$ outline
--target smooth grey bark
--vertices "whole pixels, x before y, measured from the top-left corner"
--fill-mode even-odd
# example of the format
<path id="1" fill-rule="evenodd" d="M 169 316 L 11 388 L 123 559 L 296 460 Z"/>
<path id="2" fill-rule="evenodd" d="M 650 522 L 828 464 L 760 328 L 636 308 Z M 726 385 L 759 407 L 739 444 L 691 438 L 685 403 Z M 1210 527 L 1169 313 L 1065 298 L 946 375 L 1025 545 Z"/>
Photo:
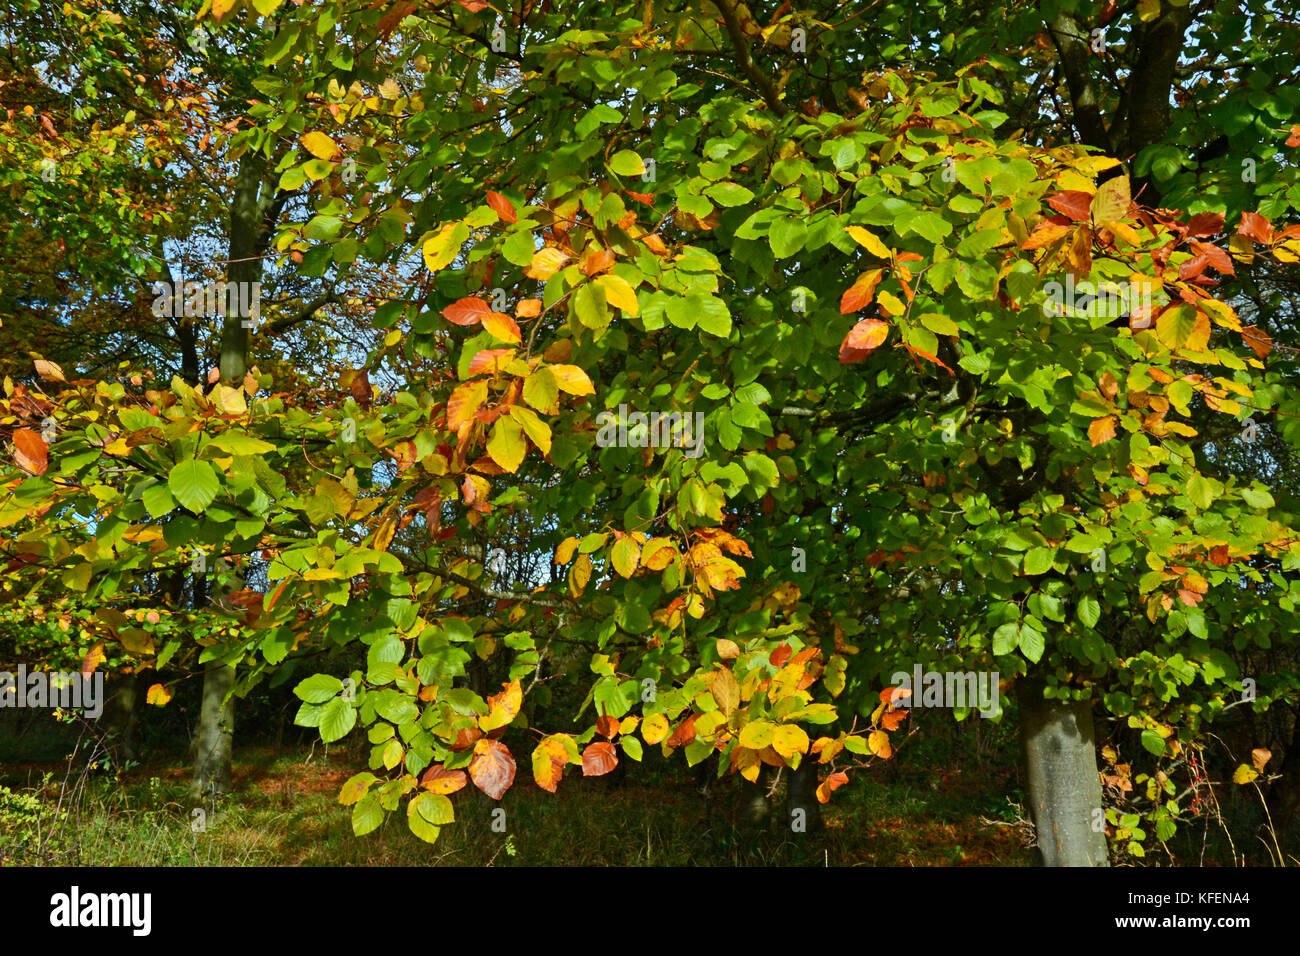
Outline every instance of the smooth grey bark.
<path id="1" fill-rule="evenodd" d="M 200 717 L 194 740 L 194 767 L 190 793 L 194 800 L 203 800 L 223 794 L 229 790 L 231 785 L 234 717 L 234 700 L 226 700 L 235 683 L 236 669 L 219 661 L 209 661 L 205 668 Z"/>
<path id="2" fill-rule="evenodd" d="M 1096 829 L 1097 812 L 1102 808 L 1102 796 L 1096 760 L 1092 701 L 1066 701 L 1044 698 L 1042 681 L 1027 677 L 1017 684 L 1021 713 L 1021 740 L 1031 815 L 1036 829 L 1040 863 L 1045 866 L 1105 867 L 1109 865 L 1104 829 Z"/>
<path id="3" fill-rule="evenodd" d="M 804 759 L 796 770 L 789 771 L 785 809 L 785 824 L 796 836 L 819 831 L 822 827 L 820 804 L 816 797 L 816 789 L 818 785 L 816 763 Z M 795 823 L 797 819 L 802 821 L 803 831 L 795 829 Z"/>
<path id="4" fill-rule="evenodd" d="M 210 661 L 205 668 L 200 716 L 194 739 L 194 765 L 191 794 L 196 797 L 216 796 L 229 790 L 232 772 L 234 713 L 233 699 L 227 700 L 236 678 L 235 667 Z M 262 276 L 262 255 L 265 251 L 269 233 L 265 222 L 267 195 L 264 180 L 268 162 L 260 152 L 250 151 L 240 158 L 230 218 L 227 273 L 227 283 L 239 289 L 239 283 L 259 283 Z M 220 373 L 222 381 L 234 388 L 241 385 L 248 368 L 248 348 L 251 328 L 244 325 L 244 316 L 227 314 L 223 319 L 220 346 Z M 206 588 L 195 578 L 195 607 L 207 601 Z"/>

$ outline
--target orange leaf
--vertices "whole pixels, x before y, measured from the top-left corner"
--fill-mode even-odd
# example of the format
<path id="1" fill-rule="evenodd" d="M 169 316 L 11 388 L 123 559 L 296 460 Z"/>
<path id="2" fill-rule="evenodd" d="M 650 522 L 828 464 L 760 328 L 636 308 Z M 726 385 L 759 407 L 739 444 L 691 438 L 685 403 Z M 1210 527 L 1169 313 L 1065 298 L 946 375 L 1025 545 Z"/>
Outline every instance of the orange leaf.
<path id="1" fill-rule="evenodd" d="M 481 299 L 474 297 L 466 297 L 459 300 L 443 309 L 441 314 L 450 321 L 459 326 L 468 326 L 476 324 L 483 320 L 492 311 L 488 303 Z"/>
<path id="2" fill-rule="evenodd" d="M 474 751 L 475 755 L 469 766 L 469 774 L 476 787 L 495 800 L 499 800 L 514 782 L 516 771 L 516 764 L 508 748 L 497 740 L 481 739 L 475 743 Z"/>
<path id="3" fill-rule="evenodd" d="M 37 432 L 27 429 L 18 429 L 13 432 L 14 452 L 14 461 L 23 469 L 34 475 L 42 475 L 48 469 L 48 446 Z"/>
<path id="4" fill-rule="evenodd" d="M 1108 441 L 1116 436 L 1115 416 L 1106 416 L 1092 421 L 1088 429 L 1091 445 L 1095 447 Z"/>
<path id="5" fill-rule="evenodd" d="M 596 728 L 598 733 L 607 738 L 613 738 L 619 731 L 619 719 L 607 715 L 603 715 L 597 719 Z"/>
<path id="6" fill-rule="evenodd" d="M 542 303 L 540 299 L 528 298 L 520 301 L 516 308 L 516 315 L 520 318 L 529 318 L 537 316 L 540 312 Z"/>
<path id="7" fill-rule="evenodd" d="M 863 273 L 859 277 L 851 287 L 843 293 L 840 304 L 841 315 L 862 310 L 871 302 L 876 288 L 880 282 L 883 275 L 883 269 L 874 269 Z"/>
<path id="8" fill-rule="evenodd" d="M 459 791 L 467 785 L 468 780 L 464 772 L 460 770 L 447 770 L 442 763 L 431 765 L 421 777 L 421 787 L 437 794 L 447 795 Z"/>
<path id="9" fill-rule="evenodd" d="M 504 222 L 511 223 L 517 222 L 517 214 L 512 202 L 502 194 L 491 190 L 486 190 L 486 197 L 488 206 L 495 211 Z"/>
<path id="10" fill-rule="evenodd" d="M 475 381 L 462 384 L 453 391 L 447 402 L 447 428 L 452 431 L 458 431 L 462 425 L 472 419 L 487 397 L 488 390 L 486 381 Z"/>
<path id="11" fill-rule="evenodd" d="M 826 778 L 818 787 L 816 793 L 818 801 L 824 804 L 828 803 L 832 792 L 842 786 L 848 783 L 848 775 L 842 771 L 833 773 Z"/>
<path id="12" fill-rule="evenodd" d="M 1267 244 L 1271 242 L 1273 233 L 1272 225 L 1268 219 L 1256 213 L 1250 212 L 1243 212 L 1241 222 L 1238 228 L 1238 233 L 1261 244 Z"/>
<path id="13" fill-rule="evenodd" d="M 853 327 L 842 342 L 839 358 L 840 364 L 850 364 L 862 360 L 883 342 L 888 335 L 889 327 L 888 323 L 875 319 L 867 319 L 859 322 Z"/>
<path id="14" fill-rule="evenodd" d="M 504 313 L 490 312 L 482 317 L 483 327 L 495 337 L 502 340 L 516 343 L 521 342 L 521 333 L 518 325 L 512 317 Z"/>
<path id="15" fill-rule="evenodd" d="M 533 752 L 532 763 L 534 779 L 541 788 L 551 793 L 555 793 L 568 758 L 564 744 L 558 739 L 558 735 L 553 735 L 544 739 Z"/>
<path id="16" fill-rule="evenodd" d="M 598 776 L 606 774 L 613 770 L 618 762 L 617 754 L 612 744 L 607 742 L 597 742 L 589 745 L 582 753 L 583 776 Z"/>
<path id="17" fill-rule="evenodd" d="M 503 691 L 488 698 L 487 702 L 490 708 L 489 714 L 480 718 L 479 725 L 484 732 L 489 732 L 506 726 L 512 722 L 518 714 L 522 704 L 522 690 L 518 680 L 503 684 Z"/>
<path id="18" fill-rule="evenodd" d="M 1272 350 L 1273 346 L 1271 338 L 1265 331 L 1255 326 L 1249 326 L 1242 329 L 1242 333 L 1246 344 L 1251 347 L 1260 359 L 1265 358 Z"/>
<path id="19" fill-rule="evenodd" d="M 514 349 L 486 349 L 478 351 L 471 360 L 468 367 L 468 376 L 473 376 L 485 372 L 496 373 L 502 371 L 513 359 L 516 353 Z"/>

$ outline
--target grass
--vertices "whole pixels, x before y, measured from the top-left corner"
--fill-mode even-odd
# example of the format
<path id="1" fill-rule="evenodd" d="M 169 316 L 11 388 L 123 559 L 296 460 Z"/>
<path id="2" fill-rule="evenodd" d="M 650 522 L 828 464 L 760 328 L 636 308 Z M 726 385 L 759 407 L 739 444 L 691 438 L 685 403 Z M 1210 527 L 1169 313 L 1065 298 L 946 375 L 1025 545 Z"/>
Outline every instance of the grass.
<path id="1" fill-rule="evenodd" d="M 117 778 L 106 772 L 64 780 L 52 773 L 63 766 L 7 764 L 0 781 L 39 793 L 45 806 L 63 805 L 70 812 L 58 840 L 45 849 L 46 861 L 69 865 L 133 866 L 381 866 L 426 865 L 477 866 L 919 865 L 1024 864 L 1029 861 L 1013 830 L 980 821 L 995 795 L 992 789 L 864 780 L 859 787 L 842 790 L 824 811 L 821 832 L 794 834 L 780 824 L 780 793 L 773 802 L 778 817 L 759 828 L 744 828 L 734 820 L 741 782 L 733 778 L 714 783 L 710 800 L 700 796 L 689 771 L 656 755 L 630 771 L 624 784 L 567 776 L 555 796 L 537 789 L 524 769 L 499 805 L 468 788 L 453 797 L 457 818 L 430 846 L 408 832 L 403 813 L 393 815 L 378 832 L 360 838 L 353 835 L 348 810 L 337 803 L 338 786 L 359 766 L 354 754 L 311 751 L 276 756 L 269 747 L 237 752 L 233 792 L 210 810 L 192 806 L 187 794 L 188 768 L 173 761 L 137 767 Z M 504 809 L 504 826 L 494 827 L 493 809 Z M 195 832 L 196 808 L 204 812 L 202 832 Z M 3 823 L 0 819 L 0 853 L 5 853 Z"/>

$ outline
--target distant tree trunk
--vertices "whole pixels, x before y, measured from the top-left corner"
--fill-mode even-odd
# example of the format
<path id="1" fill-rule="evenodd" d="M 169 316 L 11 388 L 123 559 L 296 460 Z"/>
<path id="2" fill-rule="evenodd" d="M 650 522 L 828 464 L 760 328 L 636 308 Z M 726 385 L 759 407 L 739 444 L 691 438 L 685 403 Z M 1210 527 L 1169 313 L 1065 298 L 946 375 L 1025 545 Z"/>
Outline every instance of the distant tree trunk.
<path id="1" fill-rule="evenodd" d="M 191 793 L 197 796 L 219 795 L 229 789 L 232 775 L 234 704 L 226 699 L 235 683 L 235 667 L 212 661 L 205 668 L 200 716 L 194 744 L 194 767 Z M 238 298 L 244 301 L 241 283 L 259 283 L 262 275 L 262 256 L 266 248 L 266 196 L 264 192 L 265 159 L 258 151 L 250 151 L 240 158 L 236 184 L 230 212 L 227 282 L 240 291 Z M 250 328 L 236 310 L 228 310 L 222 325 L 220 345 L 220 373 L 222 381 L 233 387 L 239 387 L 247 371 Z M 196 578 L 195 607 L 207 601 L 206 588 Z"/>
<path id="2" fill-rule="evenodd" d="M 741 785 L 740 817 L 742 827 L 751 830 L 763 829 L 770 819 L 772 810 L 768 792 L 771 786 L 772 768 L 765 764 L 760 767 L 757 780 L 752 784 L 745 782 Z"/>
<path id="3" fill-rule="evenodd" d="M 1040 861 L 1044 866 L 1108 867 L 1107 849 L 1104 829 L 1095 828 L 1096 813 L 1103 805 L 1096 759 L 1091 701 L 1067 701 L 1043 698 L 1043 681 L 1028 677 L 1017 683 L 1021 712 L 1021 740 L 1031 814 L 1036 830 Z"/>
<path id="4" fill-rule="evenodd" d="M 143 695 L 142 675 L 133 673 L 114 680 L 104 710 L 102 727 L 106 738 L 105 742 L 116 768 L 120 769 L 128 763 L 139 760 L 136 738 L 140 708 L 140 699 Z"/>
<path id="5" fill-rule="evenodd" d="M 194 767 L 190 795 L 196 800 L 227 793 L 231 785 L 234 718 L 234 701 L 226 699 L 235 682 L 236 671 L 234 667 L 217 661 L 209 661 L 205 668 L 200 717 L 194 743 Z"/>
<path id="6" fill-rule="evenodd" d="M 1292 735 L 1280 769 L 1280 778 L 1274 781 L 1270 788 L 1268 802 L 1270 819 L 1276 833 L 1277 842 L 1284 851 L 1288 848 L 1290 831 L 1300 804 L 1300 714 L 1295 719 Z"/>
<path id="7" fill-rule="evenodd" d="M 816 797 L 816 789 L 818 784 L 816 764 L 806 759 L 797 768 L 789 772 L 788 777 L 784 824 L 797 836 L 818 831 L 822 828 L 820 805 Z"/>

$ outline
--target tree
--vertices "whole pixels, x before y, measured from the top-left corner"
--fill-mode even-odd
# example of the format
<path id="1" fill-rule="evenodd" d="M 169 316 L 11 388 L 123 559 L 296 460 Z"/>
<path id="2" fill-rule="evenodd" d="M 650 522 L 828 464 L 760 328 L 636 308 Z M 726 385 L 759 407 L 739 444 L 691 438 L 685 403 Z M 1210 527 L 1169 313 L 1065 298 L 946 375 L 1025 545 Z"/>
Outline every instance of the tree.
<path id="1" fill-rule="evenodd" d="M 377 339 L 340 394 L 305 408 L 244 373 L 247 337 L 226 322 L 219 382 L 157 390 L 74 387 L 43 398 L 64 428 L 53 447 L 33 441 L 27 393 L 7 388 L 18 466 L 0 523 L 11 528 L 12 570 L 39 586 L 54 568 L 89 566 L 90 595 L 108 599 L 126 578 L 171 567 L 192 541 L 266 562 L 268 587 L 230 596 L 239 614 L 204 656 L 248 666 L 240 691 L 292 664 L 302 644 L 366 646 L 366 671 L 299 681 L 300 721 L 336 741 L 362 723 L 374 748 L 369 767 L 342 789 L 358 834 L 374 829 L 405 797 L 410 829 L 430 841 L 454 816 L 449 796 L 470 781 L 496 799 L 510 786 L 546 637 L 590 649 L 592 723 L 578 732 L 538 727 L 530 762 L 539 785 L 554 791 L 568 765 L 597 776 L 654 744 L 756 781 L 762 768 L 826 767 L 815 797 L 824 802 L 858 765 L 890 757 L 907 709 L 886 684 L 898 668 L 998 671 L 1020 695 L 1030 800 L 1046 863 L 1096 865 L 1106 858 L 1092 724 L 1097 705 L 1130 724 L 1152 756 L 1176 758 L 1241 686 L 1233 659 L 1242 578 L 1271 582 L 1251 612 L 1266 637 L 1290 642 L 1295 519 L 1262 482 L 1218 472 L 1202 430 L 1289 403 L 1267 377 L 1268 335 L 1242 321 L 1217 287 L 1254 263 L 1300 255 L 1290 194 L 1243 212 L 1236 191 L 1206 193 L 1221 211 L 1154 209 L 1131 194 L 1160 133 L 1130 112 L 1114 158 L 1063 141 L 1064 112 L 1017 136 L 1026 107 L 1056 69 L 1039 48 L 977 62 L 975 44 L 1024 42 L 1039 28 L 1028 10 L 997 27 L 989 11 L 958 32 L 927 8 L 910 69 L 851 27 L 858 16 L 782 10 L 766 27 L 731 2 L 670 12 L 633 4 L 526 5 L 507 23 L 477 2 L 293 9 L 270 1 L 241 9 L 240 30 L 272 29 L 248 127 L 228 141 L 249 176 L 236 196 L 231 259 L 276 249 L 311 279 L 360 260 L 407 278 L 407 291 L 373 310 Z M 483 541 L 520 522 L 564 572 L 537 590 L 499 590 L 485 574 Z M 1068 10 L 1047 20 L 1081 129 L 1093 122 L 1074 38 Z M 1162 62 L 1182 13 L 1125 15 L 1139 62 Z M 271 171 L 280 189 L 313 186 L 311 218 L 260 231 Z M 1158 840 L 1166 840 L 1181 811 L 1168 789 L 1149 809 Z M 501 663 L 502 689 L 471 686 L 473 660 Z M 148 543 L 130 568 L 108 558 L 129 535 Z M 1110 831 L 1131 854 L 1143 851 L 1134 827 L 1111 815 Z M 105 420 L 124 437 L 120 455 L 95 442 Z M 392 394 L 375 394 L 368 370 L 393 369 Z M 310 158 L 267 134 L 289 129 Z M 1162 176 L 1166 204 L 1185 186 Z M 802 785 L 791 809 L 813 809 Z"/>

